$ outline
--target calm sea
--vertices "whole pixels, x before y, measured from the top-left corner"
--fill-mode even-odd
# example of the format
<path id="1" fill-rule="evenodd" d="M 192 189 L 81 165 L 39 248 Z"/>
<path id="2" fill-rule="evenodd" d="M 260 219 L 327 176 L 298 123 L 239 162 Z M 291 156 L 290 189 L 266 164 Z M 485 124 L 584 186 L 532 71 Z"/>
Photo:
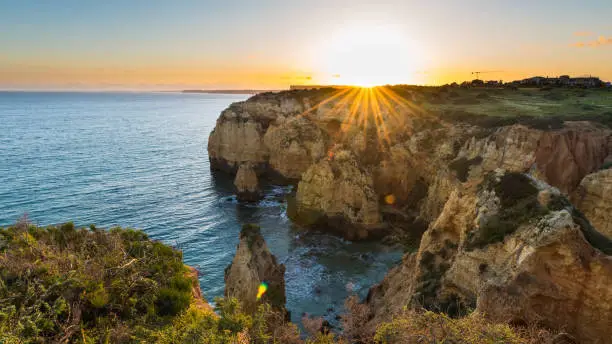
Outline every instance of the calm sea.
<path id="1" fill-rule="evenodd" d="M 206 148 L 208 137 L 220 112 L 231 103 L 246 99 L 243 95 L 159 93 L 104 93 L 0 92 L 0 226 L 7 226 L 26 213 L 31 221 L 41 225 L 73 221 L 78 227 L 93 224 L 106 228 L 117 225 L 142 229 L 152 237 L 183 249 L 185 263 L 196 267 L 201 271 L 200 281 L 203 292 L 209 300 L 224 293 L 223 271 L 234 255 L 241 223 L 259 223 L 272 252 L 286 265 L 287 305 L 296 321 L 305 313 L 324 316 L 333 322 L 350 290 L 364 296 L 369 286 L 381 280 L 389 267 L 400 259 L 402 253 L 377 244 L 347 242 L 335 237 L 303 231 L 286 218 L 284 196 L 290 190 L 286 187 L 265 185 L 266 198 L 255 205 L 238 205 L 233 194 L 232 181 L 225 176 L 211 174 Z"/>

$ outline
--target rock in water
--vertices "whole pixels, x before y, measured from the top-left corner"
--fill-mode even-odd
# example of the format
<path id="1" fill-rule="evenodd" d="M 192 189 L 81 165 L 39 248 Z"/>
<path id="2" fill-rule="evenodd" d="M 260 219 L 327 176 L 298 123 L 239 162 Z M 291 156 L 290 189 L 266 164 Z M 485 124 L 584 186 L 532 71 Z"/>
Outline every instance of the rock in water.
<path id="1" fill-rule="evenodd" d="M 236 297 L 240 302 L 244 311 L 248 313 L 255 313 L 260 303 L 268 303 L 277 311 L 285 312 L 286 297 L 285 292 L 285 265 L 277 263 L 275 256 L 271 254 L 260 232 L 260 228 L 256 225 L 248 224 L 243 226 L 240 235 L 240 239 L 235 256 L 232 262 L 225 270 L 225 297 Z M 267 283 L 267 290 L 260 299 L 257 298 L 260 283 Z"/>
<path id="2" fill-rule="evenodd" d="M 261 190 L 259 188 L 257 175 L 253 167 L 249 164 L 242 164 L 239 168 L 234 181 L 234 184 L 237 190 L 237 200 L 242 201 L 251 202 L 258 201 L 262 196 Z"/>
<path id="3" fill-rule="evenodd" d="M 582 181 L 580 185 L 573 195 L 572 199 L 577 208 L 581 210 L 595 228 L 603 234 L 612 239 L 612 169 L 608 169 L 587 175 Z"/>

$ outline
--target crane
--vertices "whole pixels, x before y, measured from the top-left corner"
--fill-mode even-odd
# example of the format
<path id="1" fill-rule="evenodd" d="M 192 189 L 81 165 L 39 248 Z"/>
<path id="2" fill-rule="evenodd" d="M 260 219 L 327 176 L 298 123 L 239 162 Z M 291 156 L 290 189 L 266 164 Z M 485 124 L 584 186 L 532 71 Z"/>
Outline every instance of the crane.
<path id="1" fill-rule="evenodd" d="M 476 79 L 479 79 L 479 75 L 481 74 L 490 73 L 494 73 L 503 72 L 501 71 L 497 71 L 494 70 L 490 71 L 477 71 L 471 72 L 472 75 L 476 74 Z"/>

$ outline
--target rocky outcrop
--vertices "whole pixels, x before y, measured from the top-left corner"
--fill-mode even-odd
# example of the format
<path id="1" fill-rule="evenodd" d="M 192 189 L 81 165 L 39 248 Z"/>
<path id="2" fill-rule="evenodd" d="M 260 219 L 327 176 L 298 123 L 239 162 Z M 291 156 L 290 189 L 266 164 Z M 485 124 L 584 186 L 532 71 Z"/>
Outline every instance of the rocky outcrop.
<path id="1" fill-rule="evenodd" d="M 381 217 L 379 209 L 379 200 L 373 188 L 373 180 L 370 173 L 360 168 L 355 157 L 349 150 L 339 150 L 327 159 L 322 160 L 308 169 L 299 184 L 296 197 L 297 209 L 297 221 L 303 223 L 312 225 L 316 224 L 321 225 L 325 224 L 338 228 L 344 225 L 350 229 L 342 232 L 350 239 L 364 239 L 377 233 L 381 228 Z"/>
<path id="2" fill-rule="evenodd" d="M 567 194 L 573 192 L 585 175 L 598 170 L 602 166 L 604 161 L 609 154 L 611 135 L 609 130 L 603 130 L 590 123 L 576 122 L 570 124 L 569 128 L 556 132 L 543 132 L 536 153 L 536 162 L 538 170 L 544 180 Z"/>
<path id="3" fill-rule="evenodd" d="M 593 226 L 600 232 L 612 239 L 612 169 L 606 169 L 598 172 L 587 175 L 581 182 L 579 186 L 573 195 L 572 200 L 578 209 L 583 212 Z"/>
<path id="4" fill-rule="evenodd" d="M 327 155 L 327 138 L 325 134 L 314 122 L 309 120 L 302 116 L 286 119 L 282 119 L 278 125 L 274 125 L 269 128 L 264 137 L 264 143 L 269 153 L 269 168 L 287 179 L 294 180 L 299 180 L 304 172 L 312 165 Z"/>
<path id="5" fill-rule="evenodd" d="M 225 297 L 234 297 L 239 300 L 244 311 L 253 314 L 260 303 L 268 303 L 276 310 L 284 312 L 286 300 L 285 291 L 285 265 L 277 263 L 275 256 L 271 255 L 257 225 L 244 225 L 240 233 L 240 239 L 235 256 L 232 262 L 225 270 Z M 261 298 L 257 298 L 259 286 L 263 283 L 267 284 L 267 289 Z"/>
<path id="6" fill-rule="evenodd" d="M 240 201 L 252 202 L 257 201 L 263 196 L 259 187 L 258 178 L 256 173 L 254 169 L 249 163 L 240 165 L 240 166 L 235 177 L 234 184 L 236 188 L 237 192 L 237 199 Z"/>
<path id="7" fill-rule="evenodd" d="M 612 256 L 612 242 L 595 231 L 558 190 L 523 174 L 498 171 L 487 175 L 480 184 L 471 186 L 460 185 L 452 192 L 441 213 L 424 235 L 417 253 L 406 256 L 402 264 L 390 271 L 381 284 L 371 289 L 367 302 L 371 307 L 373 324 L 391 316 L 405 305 L 418 305 L 459 316 L 471 307 L 498 321 L 511 321 L 515 323 L 533 323 L 557 329 L 563 329 L 585 343 L 603 343 L 611 336 L 612 308 Z"/>
<path id="8" fill-rule="evenodd" d="M 317 219 L 333 219 L 327 227 L 347 237 L 369 238 L 373 228 L 383 228 L 400 217 L 411 223 L 415 218 L 426 224 L 435 221 L 457 183 L 475 183 L 485 174 L 498 168 L 514 172 L 528 173 L 558 188 L 565 194 L 572 194 L 584 176 L 599 169 L 612 151 L 612 130 L 598 124 L 587 122 L 560 122 L 553 126 L 531 125 L 529 121 L 496 121 L 493 115 L 490 122 L 499 124 L 483 126 L 479 121 L 453 121 L 451 116 L 428 114 L 409 102 L 416 96 L 410 91 L 402 96 L 409 100 L 407 105 L 397 93 L 384 102 L 372 113 L 373 103 L 363 106 L 364 91 L 323 89 L 258 95 L 244 102 L 234 104 L 222 113 L 209 140 L 209 154 L 212 167 L 235 173 L 242 164 L 250 163 L 259 177 L 279 176 L 288 181 L 299 183 L 296 196 L 296 207 L 305 219 L 304 223 L 321 224 Z M 389 220 L 385 213 L 389 206 L 395 215 Z M 412 225 L 407 224 L 398 226 L 407 229 Z M 379 94 L 391 92 L 382 90 Z"/>
<path id="9" fill-rule="evenodd" d="M 193 282 L 192 289 L 192 304 L 199 309 L 209 312 L 214 314 L 212 308 L 205 299 L 201 290 L 200 286 L 199 279 L 198 280 L 199 275 L 198 271 L 194 268 L 190 266 L 186 266 L 187 270 L 188 270 L 187 275 Z"/>
<path id="10" fill-rule="evenodd" d="M 258 117 L 246 112 L 240 103 L 238 103 L 223 111 L 216 124 L 215 128 L 209 137 L 208 146 L 209 157 L 212 168 L 235 173 L 242 162 L 248 162 L 255 166 L 259 166 L 260 170 L 267 162 L 268 156 L 268 152 L 263 142 L 263 135 L 265 132 L 264 122 L 258 121 Z"/>

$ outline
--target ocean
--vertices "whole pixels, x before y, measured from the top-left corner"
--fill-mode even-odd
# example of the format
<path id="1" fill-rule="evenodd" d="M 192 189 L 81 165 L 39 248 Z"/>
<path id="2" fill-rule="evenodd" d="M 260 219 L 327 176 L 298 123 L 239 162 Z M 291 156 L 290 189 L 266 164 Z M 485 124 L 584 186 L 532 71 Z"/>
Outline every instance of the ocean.
<path id="1" fill-rule="evenodd" d="M 365 296 L 369 287 L 382 279 L 389 268 L 401 259 L 401 251 L 375 243 L 352 243 L 330 235 L 307 231 L 292 224 L 286 215 L 285 195 L 292 190 L 288 186 L 264 185 L 265 198 L 257 204 L 243 205 L 236 202 L 231 178 L 223 174 L 211 173 L 207 153 L 207 140 L 221 111 L 233 102 L 245 100 L 247 95 L 161 93 L 60 92 L 0 92 L 0 226 L 9 226 L 25 214 L 34 224 L 45 225 L 72 221 L 78 226 L 94 225 L 105 228 L 118 226 L 142 229 L 152 238 L 183 250 L 185 263 L 199 269 L 201 289 L 209 301 L 223 294 L 225 267 L 232 261 L 242 223 L 258 223 L 270 249 L 286 267 L 287 308 L 292 312 L 292 321 L 299 321 L 303 313 L 322 316 L 334 324 L 346 297 L 352 293 Z"/>

